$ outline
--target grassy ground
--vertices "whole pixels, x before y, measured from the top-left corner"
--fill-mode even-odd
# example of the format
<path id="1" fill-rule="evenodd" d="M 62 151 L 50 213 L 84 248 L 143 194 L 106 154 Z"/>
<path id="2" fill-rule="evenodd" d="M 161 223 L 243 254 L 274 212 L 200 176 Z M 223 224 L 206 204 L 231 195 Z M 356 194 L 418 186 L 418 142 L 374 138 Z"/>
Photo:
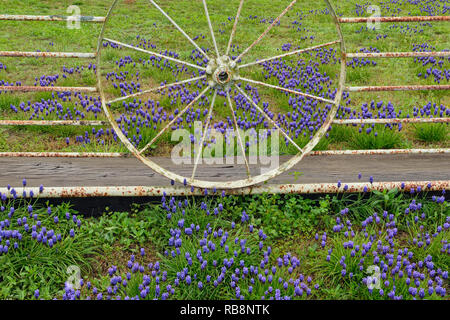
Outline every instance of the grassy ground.
<path id="1" fill-rule="evenodd" d="M 230 197 L 212 196 L 200 198 L 167 198 L 135 207 L 129 212 L 115 212 L 112 207 L 99 218 L 85 218 L 66 204 L 55 207 L 16 201 L 3 202 L 0 214 L 0 222 L 4 232 L 17 230 L 22 236 L 5 237 L 0 243 L 4 247 L 9 245 L 8 251 L 0 255 L 0 299 L 35 299 L 35 292 L 39 289 L 39 298 L 81 298 L 104 299 L 122 297 L 185 299 L 258 299 L 275 297 L 279 288 L 282 297 L 287 296 L 297 299 L 364 299 L 421 298 L 420 293 L 422 288 L 426 299 L 448 299 L 448 271 L 450 264 L 448 249 L 450 207 L 442 195 L 432 196 L 423 191 L 418 194 L 404 194 L 393 190 L 389 192 L 352 196 L 342 194 L 311 199 L 298 196 L 278 196 Z M 363 282 L 372 275 L 371 266 L 381 267 L 381 287 L 371 289 Z M 50 244 L 53 238 L 51 232 L 61 238 Z M 77 286 L 79 279 L 83 279 L 81 288 Z M 396 272 L 396 261 L 402 261 Z M 73 284 L 73 290 L 67 287 L 66 283 Z M 237 280 L 235 276 L 243 274 L 243 278 Z M 5 228 L 6 221 L 10 221 L 9 227 Z"/>
<path id="2" fill-rule="evenodd" d="M 2 21 L 3 32 L 0 36 L 0 50 L 94 52 L 101 25 L 84 23 L 79 30 L 68 29 L 65 23 L 14 22 Z M 171 50 L 177 53 L 181 59 L 189 59 L 193 49 L 162 16 L 144 0 L 120 1 L 104 36 L 128 43 L 138 44 L 137 36 L 154 44 L 157 50 Z M 325 5 L 300 0 L 268 37 L 247 55 L 244 62 L 280 54 L 283 46 L 289 43 L 292 50 L 338 39 L 329 15 L 324 14 Z M 441 50 L 450 49 L 448 23 L 406 23 L 382 24 L 380 30 L 369 30 L 363 25 L 342 25 L 349 52 L 374 48 L 380 51 L 412 51 L 415 44 L 427 44 L 429 49 Z M 345 148 L 356 149 L 379 148 L 444 147 L 450 146 L 448 125 L 421 126 L 405 125 L 401 132 L 378 126 L 369 134 L 358 134 L 358 128 L 333 128 L 328 139 L 324 139 L 317 149 L 334 149 Z M 90 143 L 75 143 L 76 136 L 91 135 L 91 128 L 1 127 L 0 132 L 0 151 L 126 151 L 119 143 L 107 137 L 98 139 L 90 137 Z M 0 79 L 12 83 L 19 81 L 24 85 L 34 85 L 36 77 L 60 75 L 55 85 L 64 86 L 93 86 L 96 82 L 95 73 L 87 67 L 93 62 L 87 60 L 19 58 L 2 58 L 0 62 L 8 67 L 5 71 L 0 69 Z M 429 67 L 409 59 L 378 59 L 376 65 L 357 66 L 348 70 L 348 83 L 357 86 L 371 85 L 435 84 L 433 75 L 425 79 L 417 76 Z M 397 114 L 401 110 L 400 118 L 413 113 L 415 108 L 420 108 L 429 103 L 448 108 L 450 100 L 446 91 L 435 92 L 408 92 L 351 94 L 348 107 L 360 113 L 362 104 L 376 101 L 391 102 Z M 269 23 L 290 1 L 282 0 L 264 2 L 249 0 L 243 8 L 241 24 L 237 30 L 232 55 L 236 55 L 254 41 L 267 27 Z M 12 0 L 5 6 L 0 4 L 0 11 L 9 14 L 64 14 L 68 6 L 74 4 L 80 7 L 82 15 L 105 16 L 110 2 L 100 1 L 27 1 L 26 10 L 22 1 Z M 201 47 L 212 48 L 201 1 L 171 1 L 160 5 L 194 38 Z M 176 76 L 168 70 L 163 71 L 147 66 L 128 64 L 118 69 L 114 62 L 129 55 L 135 62 L 146 55 L 126 50 L 114 50 L 108 47 L 104 51 L 103 72 L 139 72 L 141 89 L 149 88 L 164 80 L 169 82 L 186 77 L 189 73 Z M 226 48 L 239 0 L 229 1 L 216 1 L 210 4 L 210 14 L 220 50 Z M 21 111 L 19 105 L 37 102 L 53 97 L 50 93 L 30 94 L 0 94 L 0 117 L 4 119 L 30 119 L 31 111 Z M 258 89 L 261 100 L 269 103 L 269 111 L 285 113 L 290 110 L 287 97 L 272 89 Z M 389 7 L 380 2 L 373 1 L 381 6 L 382 15 L 391 15 L 393 10 L 399 8 L 404 15 L 424 15 L 424 3 L 413 4 L 398 3 Z M 341 1 L 336 5 L 338 14 L 345 16 L 356 16 L 362 10 L 357 1 Z M 340 67 L 332 58 L 329 62 L 318 67 L 320 73 L 326 72 L 333 81 L 330 88 L 335 88 L 338 83 L 334 80 Z M 221 106 L 225 100 L 219 97 L 214 119 L 218 121 L 230 115 L 227 108 Z M 160 96 L 143 96 L 159 100 L 169 113 L 181 105 L 170 105 L 170 100 Z M 159 155 L 167 153 L 169 141 L 168 134 L 152 154 Z M 246 70 L 244 76 L 265 80 L 258 66 Z M 86 112 L 85 119 L 105 119 L 101 113 Z M 109 95 L 116 96 L 119 92 L 111 86 L 111 82 L 104 80 Z M 74 102 L 59 100 L 65 110 L 74 110 Z M 44 111 L 38 119 L 58 119 L 52 111 L 47 116 Z M 156 133 L 148 129 L 144 134 L 144 144 Z M 307 54 L 300 57 L 306 60 L 317 61 L 321 59 Z M 113 106 L 118 116 L 124 111 L 122 106 Z M 441 71 L 448 69 L 449 63 L 446 59 L 441 66 Z M 19 109 L 17 113 L 11 110 L 11 104 Z M 69 70 L 74 67 L 75 72 L 64 72 L 63 67 Z M 278 84 L 278 80 L 269 79 L 271 83 Z M 293 63 L 291 57 L 283 62 Z M 128 82 L 137 78 L 128 76 Z M 434 2 L 431 7 L 440 9 Z M 299 138 L 299 144 L 307 143 Z M 449 83 L 445 78 L 440 83 Z M 68 136 L 71 143 L 65 143 Z M 241 110 L 238 115 L 244 116 Z"/>

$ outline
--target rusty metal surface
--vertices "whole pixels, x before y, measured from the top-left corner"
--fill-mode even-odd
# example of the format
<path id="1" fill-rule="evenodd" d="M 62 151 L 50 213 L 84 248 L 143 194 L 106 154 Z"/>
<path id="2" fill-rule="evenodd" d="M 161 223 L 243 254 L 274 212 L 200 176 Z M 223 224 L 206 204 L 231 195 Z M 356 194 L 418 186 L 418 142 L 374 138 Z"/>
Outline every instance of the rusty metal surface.
<path id="1" fill-rule="evenodd" d="M 391 58 L 414 57 L 450 57 L 450 51 L 442 51 L 440 52 L 394 52 L 366 53 L 362 52 L 356 53 L 348 53 L 346 58 Z"/>
<path id="2" fill-rule="evenodd" d="M 47 16 L 39 15 L 0 15 L 0 20 L 19 21 L 74 21 L 74 16 L 52 15 Z M 102 23 L 105 21 L 105 17 L 85 16 L 79 16 L 79 21 L 84 22 Z"/>
<path id="3" fill-rule="evenodd" d="M 38 157 L 38 158 L 42 157 L 47 158 L 125 158 L 130 156 L 130 154 L 124 153 L 106 153 L 84 152 L 0 152 L 0 158 L 7 158 L 12 157 L 23 158 L 33 158 Z"/>
<path id="4" fill-rule="evenodd" d="M 397 154 L 450 154 L 450 148 L 439 148 L 437 149 L 385 149 L 363 150 L 336 150 L 314 151 L 308 154 L 307 156 L 342 155 L 374 155 Z M 73 152 L 0 152 L 0 157 L 8 158 L 9 157 L 38 157 L 71 158 L 124 158 L 132 156 L 128 153 L 101 153 L 79 152 L 81 153 Z"/>
<path id="5" fill-rule="evenodd" d="M 434 90 L 450 90 L 450 85 L 404 85 L 402 86 L 375 86 L 347 87 L 346 90 L 352 92 L 371 92 L 392 91 L 418 91 L 425 90 L 423 91 Z"/>
<path id="6" fill-rule="evenodd" d="M 417 190 L 418 187 L 425 191 L 436 191 L 449 190 L 450 186 L 450 181 L 408 181 L 404 182 L 387 182 L 361 183 L 345 183 L 346 191 L 343 183 L 340 187 L 335 183 L 307 184 L 296 184 L 268 185 L 249 187 L 239 189 L 225 190 L 226 194 L 237 195 L 263 194 L 267 193 L 274 194 L 309 194 L 344 193 L 358 193 L 396 189 L 409 193 L 412 189 Z M 21 191 L 25 191 L 28 198 L 31 190 L 37 196 L 41 198 L 71 198 L 104 197 L 138 197 L 161 196 L 164 194 L 167 196 L 191 196 L 189 195 L 201 196 L 205 194 L 203 189 L 194 189 L 192 192 L 190 188 L 180 187 L 156 187 L 134 186 L 96 187 L 44 187 L 43 192 L 39 193 L 39 188 L 20 187 Z M 0 188 L 0 192 L 6 194 L 8 198 L 12 196 L 6 188 Z M 21 192 L 17 192 L 17 196 L 22 198 Z M 217 197 L 222 193 L 216 193 Z"/>
<path id="7" fill-rule="evenodd" d="M 325 156 L 348 155 L 378 155 L 401 154 L 450 154 L 450 148 L 431 148 L 429 149 L 384 149 L 362 150 L 336 150 L 314 151 L 310 152 L 307 156 Z M 125 158 L 133 156 L 129 153 L 106 153 L 84 152 L 0 152 L 0 158 L 19 158 L 23 157 L 34 158 L 44 157 L 55 158 Z"/>
<path id="8" fill-rule="evenodd" d="M 10 51 L 0 51 L 0 56 L 5 57 L 32 57 L 55 58 L 94 58 L 96 57 L 96 53 L 88 53 L 72 52 L 74 53 L 66 52 L 32 52 Z"/>
<path id="9" fill-rule="evenodd" d="M 97 88 L 93 87 L 48 87 L 26 86 L 0 86 L 0 92 L 2 91 L 6 91 L 11 92 L 9 91 L 26 92 L 84 92 L 89 93 L 98 92 Z"/>
<path id="10" fill-rule="evenodd" d="M 390 124 L 397 123 L 450 123 L 450 117 L 446 118 L 392 118 L 370 119 L 334 119 L 333 124 L 341 125 L 352 124 L 387 124 L 392 123 Z"/>
<path id="11" fill-rule="evenodd" d="M 384 149 L 362 150 L 334 150 L 318 151 L 314 151 L 309 154 L 311 156 L 321 156 L 352 155 L 384 155 L 407 154 L 450 154 L 450 148 L 432 148 L 428 149 Z"/>
<path id="12" fill-rule="evenodd" d="M 352 17 L 338 18 L 339 23 L 356 23 L 379 22 L 415 22 L 438 21 L 450 21 L 450 16 L 406 16 L 402 17 Z"/>
<path id="13" fill-rule="evenodd" d="M 254 194 L 263 193 L 268 192 L 268 193 L 291 194 L 310 194 L 333 193 L 355 193 L 370 192 L 375 190 L 379 191 L 397 189 L 409 192 L 413 189 L 416 190 L 419 186 L 422 190 L 433 191 L 437 191 L 448 190 L 450 187 L 450 180 L 445 181 L 418 181 L 396 182 L 375 182 L 371 184 L 369 183 L 350 183 L 342 184 L 339 188 L 336 183 L 310 184 L 296 184 L 272 186 L 255 188 L 251 193 Z M 430 184 L 431 188 L 428 188 L 428 184 Z M 348 189 L 344 191 L 346 185 Z"/>
<path id="14" fill-rule="evenodd" d="M 92 121 L 86 120 L 84 121 L 60 120 L 6 120 L 0 120 L 0 126 L 70 126 L 102 126 L 109 125 L 109 121 Z"/>

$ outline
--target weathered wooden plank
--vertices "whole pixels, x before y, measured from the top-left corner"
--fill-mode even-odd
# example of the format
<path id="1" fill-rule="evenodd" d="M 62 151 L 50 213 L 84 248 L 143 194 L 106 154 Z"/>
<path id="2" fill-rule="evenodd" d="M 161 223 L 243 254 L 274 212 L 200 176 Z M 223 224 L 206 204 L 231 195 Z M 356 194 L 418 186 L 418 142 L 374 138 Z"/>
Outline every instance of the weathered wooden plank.
<path id="1" fill-rule="evenodd" d="M 156 173 L 134 158 L 113 158 L 109 159 L 87 158 L 0 158 L 0 186 L 4 187 L 8 184 L 19 188 L 22 184 L 22 179 L 27 178 L 28 186 L 36 187 L 42 184 L 49 187 L 82 186 L 170 186 L 170 180 Z M 374 177 L 375 181 L 417 181 L 450 180 L 450 155 L 446 154 L 420 155 L 413 155 L 395 155 L 347 156 L 349 155 L 307 157 L 289 172 L 270 180 L 269 184 L 320 183 L 334 183 L 340 180 L 344 183 L 369 181 L 369 175 Z M 245 165 L 228 165 L 200 165 L 198 169 L 198 178 L 213 181 L 219 181 L 245 178 L 246 172 Z M 176 165 L 166 158 L 155 158 L 154 161 L 175 172 L 189 177 L 192 170 L 193 165 Z M 259 174 L 258 166 L 251 165 L 252 174 Z M 303 172 L 299 178 L 295 179 L 293 172 Z M 357 176 L 360 172 L 364 175 L 361 181 Z M 280 161 L 285 161 L 288 157 L 282 157 Z"/>

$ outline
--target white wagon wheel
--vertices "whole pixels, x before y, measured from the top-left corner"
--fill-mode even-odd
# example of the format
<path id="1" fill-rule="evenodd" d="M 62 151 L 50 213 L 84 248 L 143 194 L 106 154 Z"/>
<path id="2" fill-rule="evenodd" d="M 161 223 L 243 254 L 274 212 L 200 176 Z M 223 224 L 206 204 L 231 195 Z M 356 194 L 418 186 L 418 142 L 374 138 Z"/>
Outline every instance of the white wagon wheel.
<path id="1" fill-rule="evenodd" d="M 211 181 L 199 180 L 195 178 L 196 171 L 203 149 L 204 133 L 201 141 L 200 150 L 195 157 L 194 169 L 191 176 L 185 177 L 164 168 L 143 154 L 185 111 L 196 103 L 196 99 L 190 103 L 171 121 L 142 149 L 133 145 L 119 127 L 109 106 L 113 102 L 134 97 L 140 94 L 133 94 L 113 100 L 107 100 L 101 78 L 101 68 L 102 50 L 104 41 L 142 52 L 188 66 L 203 69 L 190 63 L 146 50 L 111 39 L 103 37 L 109 20 L 119 0 L 114 0 L 109 10 L 102 28 L 98 42 L 97 55 L 97 78 L 103 109 L 113 129 L 122 142 L 135 157 L 156 172 L 176 182 L 187 184 L 194 187 L 211 189 L 215 188 L 226 189 L 232 189 L 248 187 L 264 182 L 289 170 L 304 158 L 313 149 L 326 133 L 335 117 L 344 92 L 346 77 L 346 50 L 344 40 L 335 10 L 328 0 L 324 0 L 328 8 L 328 12 L 336 27 L 338 39 L 332 42 L 314 46 L 246 64 L 245 65 L 236 63 L 263 39 L 266 35 L 297 2 L 297 0 L 292 1 L 287 8 L 282 8 L 281 13 L 269 26 L 261 36 L 257 39 L 233 61 L 229 54 L 230 50 L 245 0 L 241 0 L 225 55 L 221 55 L 217 45 L 213 28 L 211 23 L 206 0 L 202 0 L 211 38 L 215 48 L 210 52 L 216 56 L 210 58 L 183 29 L 153 0 L 149 0 L 149 4 L 157 9 L 194 47 L 208 59 L 205 77 L 209 80 L 208 85 L 197 98 L 203 96 L 208 90 L 212 90 L 214 94 L 206 122 L 205 133 L 209 126 L 215 99 L 218 90 L 233 87 L 251 103 L 286 139 L 298 149 L 298 153 L 290 159 L 271 171 L 255 176 L 251 176 L 247 159 L 245 160 L 248 177 L 244 179 L 229 181 Z M 304 52 L 331 45 L 336 43 L 340 44 L 341 55 L 340 60 L 341 65 L 337 92 L 333 100 L 328 99 L 276 86 L 263 82 L 240 77 L 237 71 L 241 68 Z M 321 127 L 307 144 L 302 149 L 250 98 L 235 82 L 241 81 L 271 88 L 317 100 L 331 105 L 328 115 Z M 229 92 L 227 90 L 227 99 L 233 115 L 235 127 L 238 128 Z M 169 86 L 182 84 L 197 80 L 194 78 L 173 84 L 159 87 L 151 90 L 168 88 Z M 241 150 L 245 148 L 241 138 L 238 133 L 237 137 Z"/>

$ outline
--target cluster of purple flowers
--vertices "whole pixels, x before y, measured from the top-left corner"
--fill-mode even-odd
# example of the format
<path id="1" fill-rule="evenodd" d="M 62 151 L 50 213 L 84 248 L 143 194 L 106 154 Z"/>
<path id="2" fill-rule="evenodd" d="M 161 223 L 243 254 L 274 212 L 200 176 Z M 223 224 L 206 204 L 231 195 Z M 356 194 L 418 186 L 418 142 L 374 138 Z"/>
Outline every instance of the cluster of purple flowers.
<path id="1" fill-rule="evenodd" d="M 400 34 L 414 35 L 415 34 L 424 32 L 424 27 L 431 27 L 433 26 L 429 23 L 425 22 L 424 23 L 420 23 L 417 25 L 410 26 L 409 24 L 404 25 L 400 24 L 393 24 L 389 26 L 389 29 L 392 30 L 398 29 Z"/>
<path id="2" fill-rule="evenodd" d="M 0 220 L 0 254 L 6 254 L 12 249 L 19 249 L 21 241 L 34 241 L 42 245 L 52 248 L 62 242 L 67 237 L 75 238 L 75 230 L 81 227 L 81 221 L 78 217 L 67 212 L 65 215 L 67 222 L 62 227 L 58 211 L 57 213 L 49 206 L 44 214 L 42 209 L 35 210 L 32 204 L 16 208 L 14 205 L 14 200 L 17 196 L 17 192 L 8 185 L 9 192 L 13 199 L 9 199 L 7 194 L 0 194 L 0 216 L 2 220 Z M 26 181 L 24 178 L 22 186 L 26 187 Z M 43 186 L 41 185 L 39 192 L 43 192 Z M 70 229 L 67 224 L 71 224 Z"/>
<path id="3" fill-rule="evenodd" d="M 424 72 L 419 72 L 417 77 L 426 79 L 433 76 L 434 82 L 439 83 L 442 81 L 450 81 L 450 69 L 445 69 L 445 62 L 450 62 L 450 58 L 440 57 L 417 57 L 419 58 L 414 58 L 414 62 L 420 64 L 424 67 L 428 67 Z M 436 51 L 436 48 L 426 43 L 421 44 L 417 44 L 413 45 L 413 52 L 427 52 Z"/>
<path id="4" fill-rule="evenodd" d="M 384 211 L 381 215 L 375 212 L 364 220 L 360 226 L 354 226 L 348 217 L 349 209 L 347 208 L 341 211 L 341 216 L 336 218 L 336 224 L 333 228 L 334 233 L 341 236 L 334 246 L 326 251 L 328 263 L 340 265 L 340 273 L 343 278 L 357 279 L 365 286 L 369 297 L 382 297 L 392 299 L 405 299 L 428 298 L 437 296 L 447 297 L 446 282 L 448 278 L 448 271 L 436 266 L 428 248 L 435 243 L 442 243 L 441 254 L 446 255 L 450 254 L 447 243 L 447 239 L 450 226 L 450 215 L 444 223 L 433 228 L 425 228 L 427 217 L 422 204 L 413 199 L 401 216 Z M 404 236 L 404 226 L 400 223 L 406 219 L 407 233 L 418 233 L 416 237 L 408 241 L 407 245 L 402 244 Z M 372 270 L 377 270 L 376 274 L 370 274 Z"/>
<path id="5" fill-rule="evenodd" d="M 391 101 L 386 102 L 382 101 L 376 102 L 372 100 L 370 103 L 363 103 L 361 106 L 361 111 L 347 107 L 340 107 L 337 117 L 339 119 L 380 119 L 399 118 L 403 117 L 403 111 L 395 108 Z M 421 107 L 413 107 L 412 114 L 408 113 L 404 116 L 405 118 L 418 117 L 444 117 L 450 115 L 450 108 L 445 106 L 444 104 L 438 105 L 435 103 L 429 102 Z M 359 133 L 365 132 L 365 133 L 370 134 L 375 127 L 375 124 L 367 125 L 363 124 L 359 126 Z M 398 124 L 394 123 L 392 124 L 385 124 L 384 128 L 392 129 L 397 128 L 399 132 L 404 128 L 401 123 Z M 355 127 L 359 125 L 354 124 Z"/>
<path id="6" fill-rule="evenodd" d="M 188 211 L 191 207 L 189 200 L 168 199 L 164 194 L 160 208 L 164 211 L 169 236 L 163 259 L 159 262 L 144 263 L 146 252 L 142 248 L 137 255 L 131 255 L 125 269 L 112 265 L 108 270 L 109 284 L 106 288 L 82 279 L 78 289 L 66 286 L 63 299 L 176 299 L 188 297 L 192 299 L 210 298 L 208 287 L 213 289 L 220 288 L 221 298 L 246 299 L 293 299 L 313 297 L 319 287 L 318 283 L 313 284 L 313 278 L 302 275 L 300 260 L 289 252 L 276 258 L 272 255 L 272 247 L 266 243 L 268 238 L 262 229 L 254 230 L 254 225 L 248 225 L 248 214 L 243 210 L 239 228 L 233 221 L 230 228 L 210 223 L 187 223 L 191 220 Z M 447 239 L 450 226 L 450 216 L 431 233 L 425 230 L 426 215 L 422 204 L 413 198 L 401 216 L 384 211 L 381 215 L 375 212 L 359 224 L 354 225 L 351 221 L 349 208 L 343 208 L 335 218 L 336 223 L 331 236 L 324 232 L 315 236 L 326 256 L 326 264 L 330 264 L 343 280 L 347 278 L 360 283 L 368 298 L 411 299 L 445 298 L 448 294 L 447 290 L 448 270 L 442 269 L 440 259 L 429 254 L 428 248 L 438 241 L 442 246 L 440 253 L 444 255 L 450 254 L 450 246 Z M 207 217 L 220 218 L 225 210 L 222 201 L 212 207 L 204 201 L 200 205 L 201 212 Z M 420 231 L 416 238 L 404 245 L 404 219 L 410 232 Z M 369 268 L 373 266 L 378 273 L 371 274 Z"/>
<path id="7" fill-rule="evenodd" d="M 272 254 L 272 247 L 266 244 L 267 236 L 261 228 L 257 232 L 252 225 L 247 225 L 249 216 L 242 211 L 241 229 L 237 230 L 234 222 L 228 228 L 215 226 L 211 223 L 203 224 L 187 224 L 190 218 L 186 212 L 190 204 L 188 200 L 181 201 L 174 198 L 167 199 L 165 194 L 162 198 L 161 207 L 167 220 L 169 236 L 163 260 L 159 262 L 145 263 L 145 250 L 141 249 L 137 255 L 132 254 L 124 269 L 113 265 L 108 270 L 109 283 L 106 288 L 100 284 L 97 286 L 85 279 L 80 280 L 80 285 L 76 288 L 66 284 L 63 299 L 95 299 L 100 300 L 137 299 L 163 299 L 188 297 L 192 298 L 212 298 L 204 295 L 210 292 L 207 288 L 220 288 L 221 297 L 239 299 L 274 299 L 278 300 L 311 297 L 319 288 L 319 284 L 313 284 L 313 279 L 300 273 L 300 259 L 289 253 L 276 258 Z M 203 215 L 218 220 L 224 209 L 221 201 L 213 207 L 202 201 L 200 207 Z M 214 211 L 214 216 L 209 215 Z"/>

